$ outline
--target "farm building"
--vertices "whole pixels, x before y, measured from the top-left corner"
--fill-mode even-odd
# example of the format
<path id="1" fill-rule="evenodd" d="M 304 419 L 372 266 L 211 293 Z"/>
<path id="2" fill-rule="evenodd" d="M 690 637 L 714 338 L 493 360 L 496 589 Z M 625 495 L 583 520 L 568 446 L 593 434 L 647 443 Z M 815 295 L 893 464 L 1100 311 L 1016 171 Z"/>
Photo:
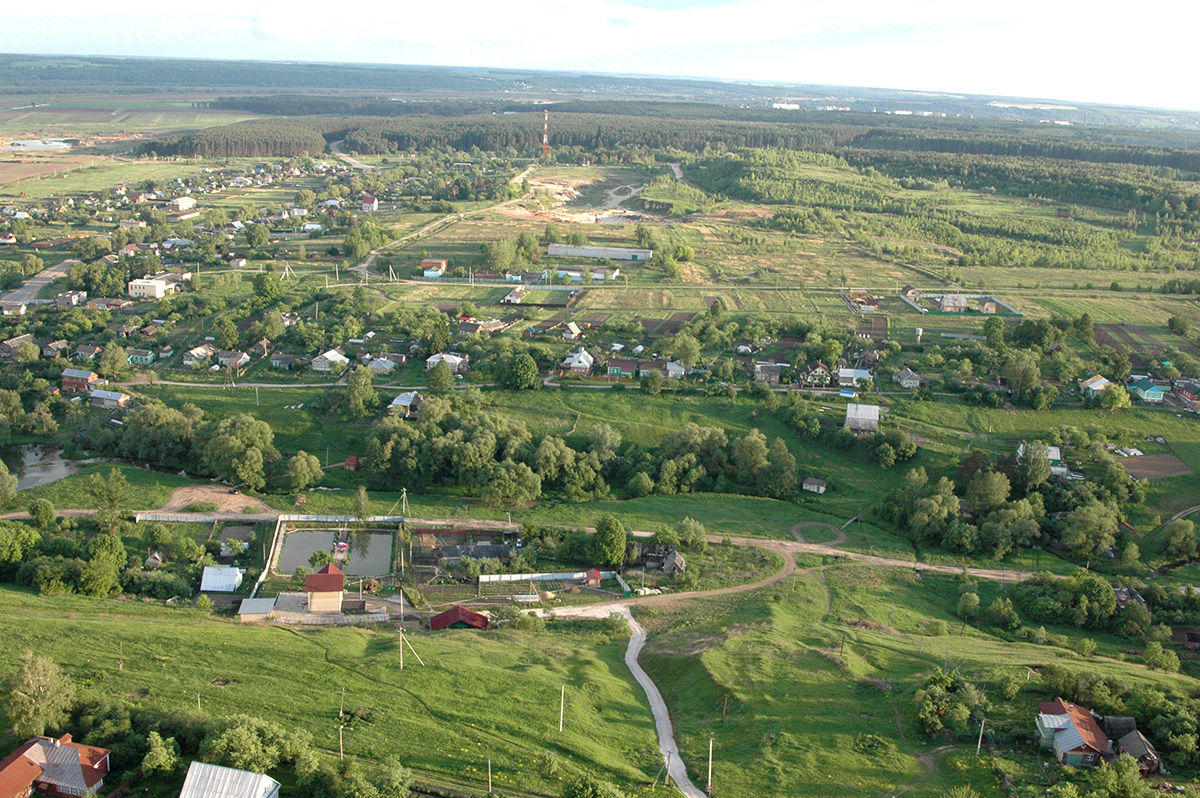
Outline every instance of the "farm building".
<path id="1" fill-rule="evenodd" d="M 197 761 L 192 761 L 189 767 L 179 798 L 279 798 L 280 784 L 266 775 Z"/>
<path id="2" fill-rule="evenodd" d="M 26 798 L 34 793 L 56 796 L 75 796 L 100 794 L 109 771 L 109 749 L 73 743 L 70 733 L 58 738 L 38 736 L 30 739 L 0 761 L 0 798 Z"/>
<path id="3" fill-rule="evenodd" d="M 982 314 L 989 315 L 993 315 L 997 313 L 997 304 L 995 300 L 986 297 L 979 300 L 979 309 Z"/>
<path id="4" fill-rule="evenodd" d="M 93 371 L 81 369 L 65 369 L 61 376 L 61 390 L 66 393 L 87 393 L 91 391 L 92 386 L 99 381 L 99 376 Z"/>
<path id="5" fill-rule="evenodd" d="M 827 485 L 825 481 L 811 477 L 806 477 L 801 485 L 803 490 L 819 494 L 825 493 Z"/>
<path id="6" fill-rule="evenodd" d="M 438 353 L 426 359 L 426 370 L 434 368 L 440 362 L 446 362 L 453 374 L 466 374 L 469 369 L 469 357 L 464 355 L 458 355 L 450 353 Z"/>
<path id="7" fill-rule="evenodd" d="M 845 428 L 858 433 L 878 433 L 880 406 L 850 403 L 847 407 Z"/>
<path id="8" fill-rule="evenodd" d="M 241 585 L 246 571 L 233 566 L 220 565 L 218 566 L 206 566 L 203 571 L 200 591 L 205 592 L 235 592 Z"/>
<path id="9" fill-rule="evenodd" d="M 489 620 L 487 616 L 457 605 L 430 618 L 430 631 L 437 631 L 449 628 L 454 629 L 466 629 L 470 628 L 486 630 L 488 626 Z"/>
<path id="10" fill-rule="evenodd" d="M 238 609 L 239 623 L 267 622 L 273 614 L 276 602 L 276 597 L 266 598 L 244 599 Z"/>
<path id="11" fill-rule="evenodd" d="M 308 597 L 308 609 L 310 613 L 329 612 L 341 612 L 345 577 L 344 572 L 334 564 L 330 563 L 305 577 L 305 591 Z"/>
<path id="12" fill-rule="evenodd" d="M 1040 711 L 1035 721 L 1037 731 L 1042 747 L 1053 748 L 1056 759 L 1063 765 L 1096 767 L 1105 755 L 1111 753 L 1112 747 L 1096 716 L 1090 710 L 1067 702 L 1060 697 L 1052 702 L 1039 702 Z"/>
<path id="13" fill-rule="evenodd" d="M 639 261 L 649 261 L 653 256 L 653 250 L 647 249 L 594 246 L 577 246 L 565 244 L 549 244 L 547 253 L 549 256 L 564 257 L 573 257 L 618 260 Z"/>
<path id="14" fill-rule="evenodd" d="M 111 410 L 123 409 L 128 406 L 131 397 L 127 394 L 121 392 L 102 390 L 93 390 L 90 396 L 90 403 L 94 407 Z"/>

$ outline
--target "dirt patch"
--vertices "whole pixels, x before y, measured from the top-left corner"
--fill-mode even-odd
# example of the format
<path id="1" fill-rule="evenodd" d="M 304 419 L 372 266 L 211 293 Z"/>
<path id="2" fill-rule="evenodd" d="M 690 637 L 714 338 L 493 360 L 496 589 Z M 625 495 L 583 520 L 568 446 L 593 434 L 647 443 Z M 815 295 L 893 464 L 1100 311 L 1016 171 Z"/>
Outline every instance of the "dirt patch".
<path id="1" fill-rule="evenodd" d="M 173 492 L 168 502 L 158 509 L 162 511 L 180 511 L 193 504 L 201 502 L 217 504 L 216 512 L 229 513 L 245 512 L 247 508 L 256 513 L 278 515 L 278 511 L 270 507 L 257 498 L 240 493 L 230 494 L 230 488 L 216 485 L 206 485 L 202 486 L 186 486 L 178 488 Z"/>
<path id="2" fill-rule="evenodd" d="M 221 679 L 216 679 L 209 683 L 213 686 L 222 687 L 227 686 L 235 681 L 235 680 L 224 678 L 219 678 Z"/>
<path id="3" fill-rule="evenodd" d="M 130 700 L 144 700 L 149 696 L 149 692 L 147 689 L 143 689 L 135 692 L 125 692 L 124 697 Z"/>
<path id="4" fill-rule="evenodd" d="M 843 624 L 855 628 L 869 630 L 874 630 L 894 633 L 895 629 L 885 624 L 869 620 L 870 619 L 846 618 L 841 619 Z"/>
<path id="5" fill-rule="evenodd" d="M 1167 454 L 1160 454 L 1126 458 L 1122 462 L 1133 478 L 1138 479 L 1158 479 L 1189 474 L 1193 471 L 1175 455 Z"/>

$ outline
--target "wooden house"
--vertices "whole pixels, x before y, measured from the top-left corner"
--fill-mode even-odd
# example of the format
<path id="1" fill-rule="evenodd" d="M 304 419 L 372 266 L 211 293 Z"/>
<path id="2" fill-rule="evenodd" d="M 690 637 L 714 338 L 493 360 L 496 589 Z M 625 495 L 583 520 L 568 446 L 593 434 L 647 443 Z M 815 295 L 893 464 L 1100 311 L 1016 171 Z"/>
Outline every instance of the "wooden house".
<path id="1" fill-rule="evenodd" d="M 345 578 L 344 572 L 334 564 L 330 563 L 305 577 L 305 589 L 308 599 L 308 611 L 312 613 L 331 612 L 336 613 L 341 612 Z"/>

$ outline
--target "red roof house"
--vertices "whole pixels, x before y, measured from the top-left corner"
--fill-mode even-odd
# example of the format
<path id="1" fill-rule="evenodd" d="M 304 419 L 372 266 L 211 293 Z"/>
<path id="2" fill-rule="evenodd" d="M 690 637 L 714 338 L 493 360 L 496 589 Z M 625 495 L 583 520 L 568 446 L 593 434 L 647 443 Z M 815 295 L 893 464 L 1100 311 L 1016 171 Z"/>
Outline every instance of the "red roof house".
<path id="1" fill-rule="evenodd" d="M 597 569 L 593 568 L 586 572 L 586 584 L 590 586 L 600 586 L 602 579 L 601 573 Z"/>
<path id="2" fill-rule="evenodd" d="M 0 762 L 0 798 L 26 798 L 36 789 L 38 793 L 54 796 L 79 796 L 89 792 L 99 792 L 109 771 L 109 750 L 101 748 L 73 743 L 69 733 L 60 738 L 40 737 L 32 738 Z"/>
<path id="3" fill-rule="evenodd" d="M 430 631 L 436 631 L 448 628 L 474 628 L 486 630 L 489 622 L 487 616 L 478 613 L 461 606 L 456 605 L 450 609 L 434 616 L 430 620 Z"/>
<path id="4" fill-rule="evenodd" d="M 1067 702 L 1060 697 L 1052 702 L 1039 702 L 1039 712 L 1036 723 L 1043 747 L 1052 747 L 1059 762 L 1066 765 L 1090 767 L 1098 765 L 1103 757 L 1112 751 L 1111 743 L 1096 717 L 1089 709 Z"/>
<path id="5" fill-rule="evenodd" d="M 344 590 L 345 576 L 344 572 L 334 564 L 330 563 L 305 577 L 305 592 L 340 592 Z"/>

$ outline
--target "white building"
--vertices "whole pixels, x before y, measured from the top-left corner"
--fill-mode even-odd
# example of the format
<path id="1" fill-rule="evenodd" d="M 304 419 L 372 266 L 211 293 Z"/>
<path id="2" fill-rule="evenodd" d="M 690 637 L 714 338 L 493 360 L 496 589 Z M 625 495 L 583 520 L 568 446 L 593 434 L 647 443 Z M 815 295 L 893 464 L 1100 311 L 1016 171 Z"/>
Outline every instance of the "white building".
<path id="1" fill-rule="evenodd" d="M 182 196 L 167 202 L 168 208 L 175 211 L 185 211 L 193 209 L 196 205 L 195 199 L 189 196 Z"/>
<path id="2" fill-rule="evenodd" d="M 568 371 L 585 376 L 589 374 L 594 364 L 594 359 L 592 355 L 582 348 L 577 352 L 569 353 L 561 364 L 563 370 Z"/>
<path id="3" fill-rule="evenodd" d="M 454 374 L 465 374 L 469 368 L 469 361 L 468 357 L 456 355 L 452 353 L 438 353 L 426 359 L 426 370 L 434 368 L 440 362 L 446 362 Z"/>
<path id="4" fill-rule="evenodd" d="M 857 387 L 860 383 L 874 378 L 870 371 L 865 369 L 839 368 L 838 373 L 839 387 Z"/>
<path id="5" fill-rule="evenodd" d="M 331 372 L 340 370 L 348 365 L 350 361 L 339 347 L 331 349 L 317 356 L 312 363 L 312 367 L 314 371 Z"/>
<path id="6" fill-rule="evenodd" d="M 548 256 L 574 257 L 616 260 L 647 261 L 653 257 L 653 250 L 646 249 L 594 246 L 576 246 L 565 244 L 549 244 L 548 249 Z"/>
<path id="7" fill-rule="evenodd" d="M 1101 395 L 1107 386 L 1111 384 L 1106 378 L 1100 375 L 1095 375 L 1079 382 L 1082 393 L 1088 398 L 1095 398 Z"/>

